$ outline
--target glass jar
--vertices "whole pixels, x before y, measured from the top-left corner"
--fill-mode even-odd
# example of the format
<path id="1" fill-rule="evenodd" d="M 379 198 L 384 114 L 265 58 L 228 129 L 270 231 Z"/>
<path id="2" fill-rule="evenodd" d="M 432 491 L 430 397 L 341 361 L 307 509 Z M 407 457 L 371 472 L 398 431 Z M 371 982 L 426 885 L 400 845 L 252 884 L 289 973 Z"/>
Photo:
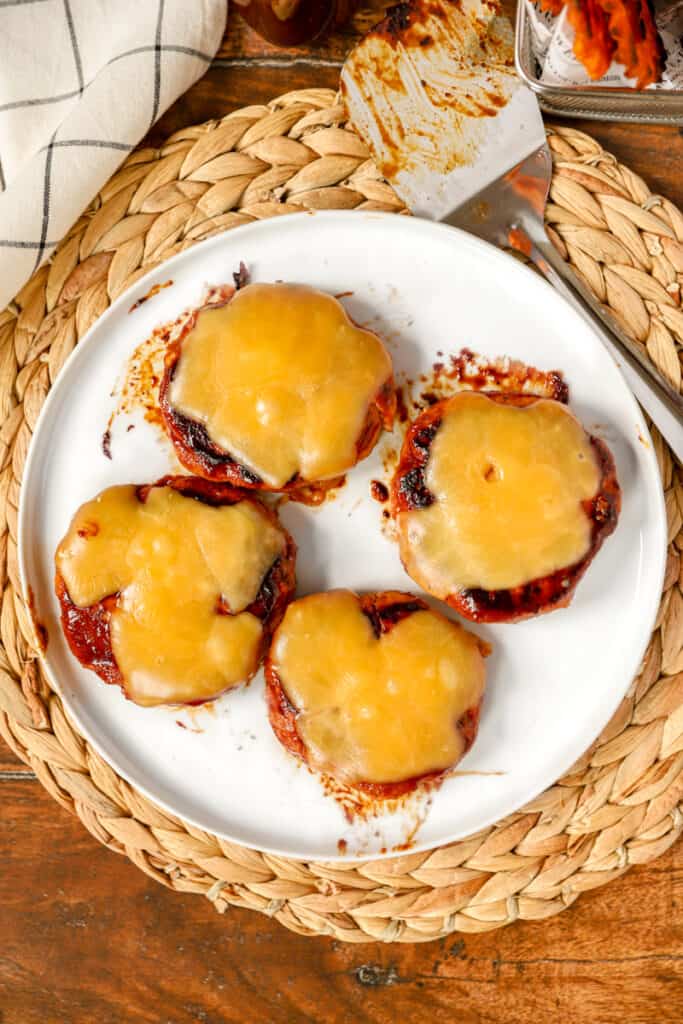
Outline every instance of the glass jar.
<path id="1" fill-rule="evenodd" d="M 242 16 L 259 34 L 275 45 L 285 47 L 296 46 L 311 41 L 320 35 L 334 24 L 341 24 L 350 14 L 355 4 L 355 0 L 233 0 Z"/>

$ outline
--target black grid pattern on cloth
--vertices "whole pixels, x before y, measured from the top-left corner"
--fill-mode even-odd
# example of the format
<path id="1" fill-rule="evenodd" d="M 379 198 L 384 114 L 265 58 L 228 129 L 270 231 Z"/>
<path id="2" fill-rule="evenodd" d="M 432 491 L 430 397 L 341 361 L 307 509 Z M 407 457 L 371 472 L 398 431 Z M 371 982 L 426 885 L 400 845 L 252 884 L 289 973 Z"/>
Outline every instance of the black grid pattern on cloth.
<path id="1" fill-rule="evenodd" d="M 0 247 L 36 250 L 35 269 L 40 265 L 47 249 L 54 247 L 59 240 L 49 239 L 52 185 L 56 150 L 63 148 L 104 148 L 129 152 L 137 143 L 137 139 L 131 142 L 82 138 L 58 139 L 59 127 L 48 144 L 39 151 L 45 153 L 42 190 L 42 197 L 36 199 L 42 210 L 40 237 L 36 239 L 0 239 Z M 105 67 L 134 56 L 147 53 L 151 55 L 152 86 L 149 125 L 153 125 L 159 114 L 163 68 L 163 55 L 176 53 L 194 57 L 209 65 L 213 56 L 188 46 L 162 42 L 163 24 L 165 0 L 156 0 L 157 10 L 154 41 L 122 52 L 110 58 Z M 75 88 L 51 96 L 33 97 L 0 105 L 0 118 L 4 112 L 52 104 L 83 95 L 96 79 L 84 81 L 83 61 L 70 0 L 62 0 L 62 12 L 71 44 Z M 0 0 L 0 9 L 32 4 L 47 3 L 51 0 Z M 6 183 L 0 151 L 0 193 L 6 189 Z"/>
<path id="2" fill-rule="evenodd" d="M 39 266 L 46 248 L 47 235 L 49 224 L 51 189 L 52 160 L 54 147 L 54 136 L 46 150 L 46 154 L 43 187 L 43 214 L 40 240 L 35 263 L 34 270 Z"/>
<path id="3" fill-rule="evenodd" d="M 64 7 L 64 11 L 68 27 L 74 56 L 74 60 L 79 84 L 79 93 L 82 93 L 84 86 L 82 63 L 72 15 L 69 0 L 63 0 Z"/>
<path id="4" fill-rule="evenodd" d="M 158 114 L 160 98 L 161 78 L 161 46 L 164 0 L 158 0 L 158 9 L 156 30 L 154 51 L 155 55 L 154 68 L 154 79 L 153 106 L 150 124 L 150 128 L 154 123 Z"/>

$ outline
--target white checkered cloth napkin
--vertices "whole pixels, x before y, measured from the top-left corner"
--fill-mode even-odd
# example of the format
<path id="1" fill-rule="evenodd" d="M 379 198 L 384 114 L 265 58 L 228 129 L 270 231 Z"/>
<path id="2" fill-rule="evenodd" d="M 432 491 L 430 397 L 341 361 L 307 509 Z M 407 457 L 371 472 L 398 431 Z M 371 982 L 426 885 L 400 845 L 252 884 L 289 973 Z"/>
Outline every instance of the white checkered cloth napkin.
<path id="1" fill-rule="evenodd" d="M 139 142 L 161 114 L 206 71 L 219 45 L 225 28 L 227 0 L 0 0 L 0 307 L 1 311 L 49 254 L 129 152 Z"/>

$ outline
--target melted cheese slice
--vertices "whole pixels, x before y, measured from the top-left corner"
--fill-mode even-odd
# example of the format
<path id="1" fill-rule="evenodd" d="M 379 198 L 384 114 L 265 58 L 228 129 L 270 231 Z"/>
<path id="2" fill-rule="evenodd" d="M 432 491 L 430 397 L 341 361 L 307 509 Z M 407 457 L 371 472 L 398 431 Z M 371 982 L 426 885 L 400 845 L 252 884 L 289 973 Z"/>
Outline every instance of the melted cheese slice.
<path id="1" fill-rule="evenodd" d="M 308 596 L 291 604 L 275 637 L 271 659 L 289 699 L 298 710 L 297 729 L 306 746 L 311 764 L 348 781 L 396 782 L 453 766 L 464 753 L 464 742 L 457 724 L 464 713 L 478 704 L 484 690 L 484 663 L 477 637 L 433 611 L 418 611 L 405 618 L 378 639 L 355 594 L 342 590 Z"/>
<path id="2" fill-rule="evenodd" d="M 297 473 L 308 482 L 341 474 L 357 462 L 357 445 L 371 403 L 392 372 L 391 359 L 376 335 L 353 325 L 340 303 L 330 296 L 305 287 L 282 284 L 252 284 L 237 292 L 225 307 L 200 311 L 194 329 L 185 337 L 169 396 L 173 408 L 205 425 L 211 440 L 273 487 L 282 487 Z"/>
<path id="3" fill-rule="evenodd" d="M 581 425 L 565 406 L 552 400 L 540 400 L 523 408 L 500 404 L 478 393 L 462 393 L 451 400 L 431 448 L 424 481 L 437 500 L 426 509 L 401 512 L 401 552 L 408 571 L 434 595 L 444 597 L 460 589 L 477 587 L 489 590 L 512 588 L 574 564 L 587 555 L 591 541 L 591 523 L 581 503 L 596 496 L 601 478 L 590 441 Z"/>
<path id="4" fill-rule="evenodd" d="M 125 693 L 140 705 L 208 700 L 224 690 L 248 679 L 258 667 L 261 649 L 262 624 L 253 614 L 242 611 L 256 598 L 265 575 L 286 546 L 284 536 L 254 504 L 245 501 L 231 506 L 211 507 L 167 487 L 152 488 L 145 504 L 137 499 L 135 486 L 114 486 L 80 507 L 56 553 L 56 565 L 66 584 L 71 601 L 85 608 L 112 594 L 120 594 L 110 622 L 112 649 L 125 681 Z M 219 614 L 216 607 L 221 598 L 233 614 Z"/>

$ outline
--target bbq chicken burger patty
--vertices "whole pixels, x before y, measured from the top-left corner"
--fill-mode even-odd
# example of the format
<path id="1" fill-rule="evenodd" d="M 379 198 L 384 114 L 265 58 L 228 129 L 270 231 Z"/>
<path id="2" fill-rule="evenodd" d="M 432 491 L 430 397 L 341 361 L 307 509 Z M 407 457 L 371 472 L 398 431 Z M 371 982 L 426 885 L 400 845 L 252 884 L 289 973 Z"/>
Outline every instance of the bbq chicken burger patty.
<path id="1" fill-rule="evenodd" d="M 402 561 L 408 573 L 427 592 L 443 600 L 468 619 L 484 622 L 512 622 L 568 605 L 578 583 L 603 542 L 616 528 L 620 507 L 620 491 L 611 452 L 602 441 L 587 434 L 577 419 L 562 402 L 530 396 L 463 392 L 430 407 L 413 422 L 407 434 L 393 482 L 392 495 Z"/>
<path id="2" fill-rule="evenodd" d="M 485 680 L 484 658 L 489 649 L 474 635 L 430 608 L 421 598 L 397 592 L 379 592 L 360 597 L 347 589 L 309 595 L 290 604 L 272 642 L 265 664 L 266 690 L 270 722 L 277 738 L 291 754 L 343 783 L 364 790 L 377 798 L 395 798 L 411 790 L 421 781 L 436 780 L 460 760 L 475 740 Z"/>
<path id="3" fill-rule="evenodd" d="M 61 607 L 62 626 L 70 648 L 81 664 L 97 673 L 105 682 L 118 684 L 129 699 L 142 706 L 203 703 L 250 679 L 257 669 L 273 632 L 295 587 L 295 544 L 273 513 L 255 498 L 227 484 L 217 484 L 189 477 L 166 477 L 154 484 L 111 486 L 79 508 L 56 552 L 56 591 Z"/>
<path id="4" fill-rule="evenodd" d="M 228 301 L 199 309 L 169 347 L 159 396 L 163 420 L 182 464 L 196 475 L 261 490 L 292 491 L 342 474 L 371 452 L 383 428 L 392 427 L 395 405 L 391 359 L 377 335 L 353 324 L 338 299 L 301 285 L 255 283 L 237 290 Z"/>

